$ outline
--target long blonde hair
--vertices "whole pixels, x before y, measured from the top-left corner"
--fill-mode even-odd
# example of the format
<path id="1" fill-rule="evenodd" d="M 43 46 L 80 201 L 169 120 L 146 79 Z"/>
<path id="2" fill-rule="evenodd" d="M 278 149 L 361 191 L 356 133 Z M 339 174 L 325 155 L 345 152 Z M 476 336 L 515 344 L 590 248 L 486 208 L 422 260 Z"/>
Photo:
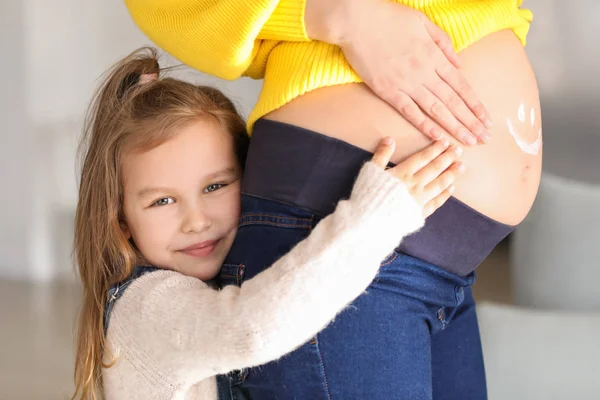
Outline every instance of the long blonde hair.
<path id="1" fill-rule="evenodd" d="M 141 261 L 141 256 L 121 230 L 122 214 L 122 190 L 119 171 L 123 153 L 134 150 L 148 150 L 163 143 L 176 134 L 177 130 L 185 125 L 201 119 L 217 124 L 232 135 L 234 149 L 243 168 L 248 142 L 248 138 L 244 122 L 231 101 L 218 90 L 170 78 L 161 78 L 156 49 L 150 48 L 138 49 L 108 71 L 88 110 L 80 150 L 83 159 L 75 225 L 74 256 L 83 288 L 83 302 L 80 314 L 76 339 L 75 392 L 72 399 L 103 399 L 101 370 L 110 366 L 103 363 L 103 354 L 105 350 L 104 315 L 109 287 L 127 278 Z"/>

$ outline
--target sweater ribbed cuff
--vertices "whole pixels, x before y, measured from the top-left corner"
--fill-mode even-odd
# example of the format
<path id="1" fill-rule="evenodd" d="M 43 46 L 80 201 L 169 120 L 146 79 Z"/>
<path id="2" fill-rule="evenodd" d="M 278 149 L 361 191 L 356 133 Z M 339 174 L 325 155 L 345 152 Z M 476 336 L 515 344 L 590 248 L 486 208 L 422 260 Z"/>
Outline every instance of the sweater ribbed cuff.
<path id="1" fill-rule="evenodd" d="M 305 28 L 304 20 L 304 16 L 306 0 L 280 0 L 273 13 L 261 30 L 258 37 L 265 40 L 301 41 L 309 41 Z"/>
<path id="2" fill-rule="evenodd" d="M 362 168 L 356 181 L 351 195 L 350 200 L 358 206 L 356 210 L 360 211 L 361 217 L 382 223 L 405 227 L 405 231 L 399 233 L 406 234 L 413 232 L 424 225 L 423 208 L 411 195 L 403 182 L 371 162 L 367 162 Z"/>

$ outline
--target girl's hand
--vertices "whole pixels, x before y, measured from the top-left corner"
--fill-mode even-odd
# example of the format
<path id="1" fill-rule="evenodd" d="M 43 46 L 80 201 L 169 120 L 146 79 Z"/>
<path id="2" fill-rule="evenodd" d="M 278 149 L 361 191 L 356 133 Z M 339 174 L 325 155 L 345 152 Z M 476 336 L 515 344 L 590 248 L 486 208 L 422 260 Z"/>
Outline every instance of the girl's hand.
<path id="1" fill-rule="evenodd" d="M 453 193 L 455 180 L 464 172 L 464 164 L 457 161 L 462 152 L 462 148 L 455 146 L 449 146 L 448 141 L 438 141 L 403 161 L 394 167 L 387 169 L 388 173 L 392 174 L 403 182 L 415 200 L 424 207 L 424 217 L 427 217 L 444 204 Z M 378 166 L 385 169 L 394 152 L 395 142 L 389 137 L 382 140 L 372 158 L 372 162 Z"/>

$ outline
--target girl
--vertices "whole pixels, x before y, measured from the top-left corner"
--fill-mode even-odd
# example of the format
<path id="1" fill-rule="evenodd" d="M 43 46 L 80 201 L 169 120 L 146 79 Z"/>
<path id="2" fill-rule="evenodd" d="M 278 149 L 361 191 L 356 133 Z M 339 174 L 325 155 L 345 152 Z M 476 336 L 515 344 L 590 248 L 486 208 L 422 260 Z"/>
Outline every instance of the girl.
<path id="1" fill-rule="evenodd" d="M 243 122 L 230 101 L 215 89 L 160 77 L 155 50 L 136 51 L 111 70 L 90 109 L 85 138 L 87 146 L 82 173 L 76 221 L 75 250 L 84 292 L 83 304 L 77 337 L 76 386 L 75 398 L 98 398 L 103 390 L 106 399 L 214 399 L 229 387 L 217 385 L 216 375 L 265 363 L 283 356 L 309 340 L 367 287 L 377 273 L 380 263 L 402 238 L 422 226 L 424 219 L 450 197 L 456 176 L 464 169 L 457 161 L 461 149 L 440 141 L 395 167 L 384 170 L 395 147 L 390 139 L 384 140 L 375 157 L 362 168 L 349 199 L 341 201 L 332 214 L 320 221 L 272 213 L 258 215 L 264 224 L 285 228 L 288 235 L 311 231 L 296 247 L 279 249 L 282 256 L 270 269 L 239 286 L 232 285 L 218 291 L 217 275 L 236 235 L 240 213 L 240 180 L 248 140 Z"/>
<path id="2" fill-rule="evenodd" d="M 265 79 L 259 100 L 247 123 L 253 134 L 243 181 L 242 217 L 254 223 L 241 228 L 225 264 L 244 265 L 243 282 L 264 270 L 279 256 L 279 248 L 294 245 L 302 236 L 286 235 L 272 227 L 263 227 L 253 215 L 275 212 L 319 218 L 329 214 L 338 200 L 348 195 L 358 170 L 384 136 L 392 136 L 398 144 L 392 160 L 396 162 L 428 146 L 431 139 L 443 135 L 466 144 L 462 159 L 468 168 L 453 196 L 418 233 L 408 236 L 398 247 L 397 256 L 387 267 L 387 279 L 373 282 L 369 296 L 361 296 L 330 325 L 316 336 L 315 345 L 307 344 L 282 360 L 248 371 L 243 384 L 256 400 L 293 398 L 315 400 L 362 398 L 453 399 L 486 399 L 485 371 L 472 288 L 477 266 L 526 215 L 536 195 L 541 171 L 542 139 L 539 98 L 535 76 L 523 47 L 533 14 L 515 0 L 125 0 L 134 20 L 150 39 L 189 66 L 228 80 L 244 76 Z M 223 269 L 226 278 L 232 268 Z M 309 381 L 298 376 L 314 376 Z"/>

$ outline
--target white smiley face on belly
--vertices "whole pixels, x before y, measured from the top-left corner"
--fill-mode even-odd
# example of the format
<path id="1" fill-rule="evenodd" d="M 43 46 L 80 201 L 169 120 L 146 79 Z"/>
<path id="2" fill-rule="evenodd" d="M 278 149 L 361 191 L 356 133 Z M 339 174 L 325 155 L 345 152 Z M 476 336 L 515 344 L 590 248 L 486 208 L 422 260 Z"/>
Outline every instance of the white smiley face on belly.
<path id="1" fill-rule="evenodd" d="M 538 130 L 538 134 L 536 139 L 532 142 L 528 142 L 521 138 L 519 133 L 516 129 L 510 118 L 506 118 L 506 122 L 508 130 L 512 137 L 515 141 L 517 145 L 524 153 L 532 155 L 536 155 L 540 152 L 542 143 L 542 131 L 540 127 Z M 525 107 L 523 103 L 519 106 L 517 114 L 518 120 L 522 123 L 526 123 L 525 118 Z M 533 128 L 535 122 L 535 112 L 534 108 L 531 108 L 529 114 L 529 122 Z"/>

